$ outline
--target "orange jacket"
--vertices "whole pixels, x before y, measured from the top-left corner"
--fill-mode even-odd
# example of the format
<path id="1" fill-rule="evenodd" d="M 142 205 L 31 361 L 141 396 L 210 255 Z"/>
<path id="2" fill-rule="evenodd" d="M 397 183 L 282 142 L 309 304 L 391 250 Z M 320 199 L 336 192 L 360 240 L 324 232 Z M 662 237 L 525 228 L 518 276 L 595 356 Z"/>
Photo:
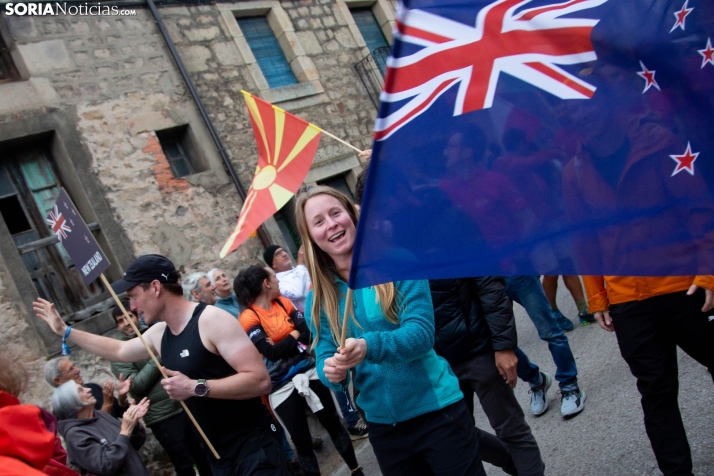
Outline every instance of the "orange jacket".
<path id="1" fill-rule="evenodd" d="M 637 301 L 660 295 L 683 291 L 687 290 L 692 284 L 714 291 L 714 276 L 683 276 L 661 277 L 634 277 L 612 276 L 583 276 L 583 282 L 587 296 L 589 312 L 599 312 L 608 310 L 610 305 L 633 301 Z"/>

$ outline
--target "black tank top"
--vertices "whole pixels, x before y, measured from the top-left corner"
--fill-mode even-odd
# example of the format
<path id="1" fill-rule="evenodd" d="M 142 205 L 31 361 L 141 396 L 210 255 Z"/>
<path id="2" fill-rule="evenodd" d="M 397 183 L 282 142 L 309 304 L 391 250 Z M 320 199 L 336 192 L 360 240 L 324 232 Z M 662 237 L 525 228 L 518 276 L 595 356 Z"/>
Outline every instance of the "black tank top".
<path id="1" fill-rule="evenodd" d="M 258 397 L 245 400 L 228 400 L 211 398 L 210 391 L 207 397 L 191 397 L 184 401 L 221 457 L 217 462 L 210 454 L 211 465 L 220 466 L 222 462 L 228 463 L 232 456 L 251 453 L 269 442 L 275 432 L 274 421 Z M 168 369 L 178 371 L 192 379 L 220 379 L 238 373 L 222 357 L 207 350 L 201 341 L 198 324 L 200 316 L 207 306 L 201 302 L 195 309 L 189 322 L 180 334 L 174 335 L 167 326 L 163 335 L 161 345 L 161 355 L 164 366 Z"/>

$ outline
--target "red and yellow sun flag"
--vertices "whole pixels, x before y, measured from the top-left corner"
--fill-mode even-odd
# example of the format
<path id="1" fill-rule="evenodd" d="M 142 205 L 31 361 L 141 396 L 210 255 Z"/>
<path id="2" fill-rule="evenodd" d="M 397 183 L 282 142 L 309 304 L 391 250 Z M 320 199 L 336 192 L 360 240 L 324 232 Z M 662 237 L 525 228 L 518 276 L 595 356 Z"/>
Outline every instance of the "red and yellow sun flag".
<path id="1" fill-rule="evenodd" d="M 322 130 L 316 126 L 305 121 L 269 103 L 242 90 L 246 101 L 259 152 L 258 165 L 236 226 L 220 253 L 222 259 L 241 244 L 266 220 L 286 204 L 301 185 L 309 170 L 318 146 Z"/>

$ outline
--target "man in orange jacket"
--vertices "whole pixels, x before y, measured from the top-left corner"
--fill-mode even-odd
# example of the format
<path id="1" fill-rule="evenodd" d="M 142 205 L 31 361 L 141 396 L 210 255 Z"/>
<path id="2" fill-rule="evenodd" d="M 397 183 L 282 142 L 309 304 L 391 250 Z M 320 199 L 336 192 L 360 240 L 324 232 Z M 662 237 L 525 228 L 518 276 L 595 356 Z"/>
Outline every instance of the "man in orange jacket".
<path id="1" fill-rule="evenodd" d="M 692 475 L 692 459 L 678 404 L 678 387 L 677 346 L 710 370 L 714 370 L 714 316 L 709 316 L 714 305 L 714 276 L 642 277 L 582 276 L 588 298 L 588 307 L 602 328 L 616 334 L 621 353 L 636 378 L 644 414 L 645 427 L 660 469 L 666 475 Z"/>

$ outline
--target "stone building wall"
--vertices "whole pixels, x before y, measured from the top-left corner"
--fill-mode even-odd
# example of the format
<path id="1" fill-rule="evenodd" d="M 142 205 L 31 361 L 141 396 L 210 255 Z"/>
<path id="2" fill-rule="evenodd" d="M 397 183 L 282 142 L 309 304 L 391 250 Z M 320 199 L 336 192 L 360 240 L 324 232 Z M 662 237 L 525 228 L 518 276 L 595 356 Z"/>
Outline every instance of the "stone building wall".
<path id="1" fill-rule="evenodd" d="M 257 238 L 252 238 L 224 260 L 218 260 L 218 252 L 234 227 L 242 205 L 190 94 L 148 9 L 136 7 L 136 16 L 98 17 L 0 17 L 12 47 L 19 56 L 23 80 L 0 84 L 0 142 L 41 132 L 56 122 L 55 137 L 65 141 L 67 135 L 77 138 L 75 146 L 67 147 L 74 170 L 58 172 L 74 177 L 74 190 L 83 190 L 87 207 L 104 206 L 104 221 L 115 225 L 102 229 L 117 261 L 111 271 L 116 278 L 134 256 L 152 252 L 168 255 L 184 273 L 220 266 L 232 276 L 241 265 L 257 262 L 263 248 Z M 225 11 L 248 4 L 280 6 L 286 15 L 287 26 L 313 66 L 315 92 L 279 102 L 280 107 L 311 122 L 362 149 L 370 147 L 375 110 L 353 67 L 366 53 L 350 25 L 343 0 L 220 2 L 212 5 L 160 7 L 160 13 L 244 187 L 248 189 L 257 160 L 257 149 L 241 90 L 257 93 L 262 89 L 236 40 L 236 25 Z M 51 388 L 42 380 L 42 369 L 48 357 L 56 352 L 58 342 L 37 324 L 30 307 L 33 290 L 17 282 L 16 256 L 8 261 L 6 250 L 0 250 L 0 347 L 3 354 L 23 364 L 30 373 L 30 386 L 23 400 L 49 407 Z M 205 163 L 204 171 L 180 180 L 173 177 L 154 131 L 187 125 Z M 361 165 L 351 149 L 323 136 L 308 182 L 334 174 L 359 170 Z M 103 382 L 108 376 L 108 362 L 78 350 L 71 355 L 89 381 Z M 274 221 L 267 226 L 273 240 L 283 240 Z M 105 322 L 88 328 L 101 333 L 112 327 Z"/>

